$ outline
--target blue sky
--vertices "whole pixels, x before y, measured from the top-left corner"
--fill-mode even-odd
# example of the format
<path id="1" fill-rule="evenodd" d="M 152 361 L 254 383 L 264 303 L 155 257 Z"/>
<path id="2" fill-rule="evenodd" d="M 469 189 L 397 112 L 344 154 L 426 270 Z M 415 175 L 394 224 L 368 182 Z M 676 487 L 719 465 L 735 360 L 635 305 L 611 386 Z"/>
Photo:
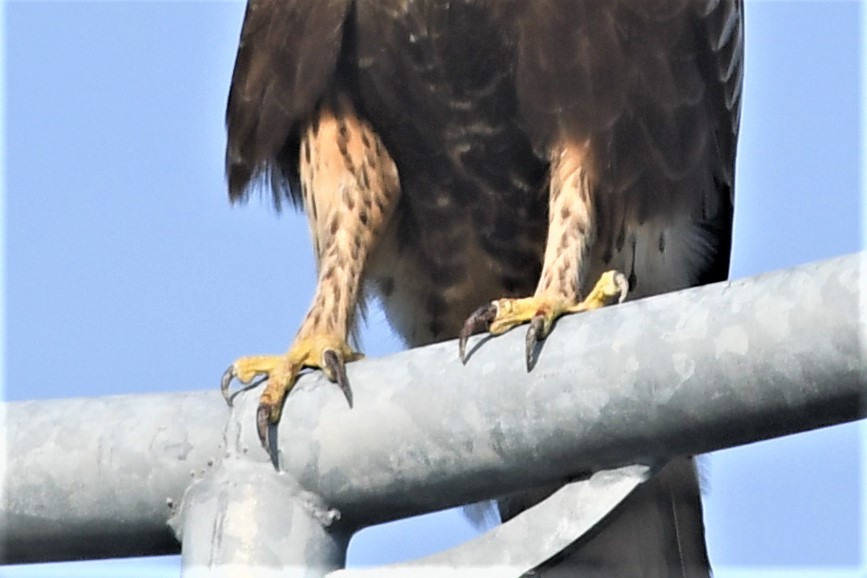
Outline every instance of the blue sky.
<path id="1" fill-rule="evenodd" d="M 266 201 L 231 208 L 226 200 L 222 169 L 224 139 L 223 112 L 244 6 L 242 2 L 58 2 L 10 1 L 4 5 L 3 257 L 4 399 L 12 400 L 214 388 L 225 365 L 240 354 L 284 351 L 309 304 L 314 282 L 312 255 L 304 217 L 290 213 L 276 216 Z M 863 18 L 856 1 L 752 0 L 747 3 L 747 70 L 738 171 L 733 268 L 735 278 L 852 252 L 864 247 L 861 172 Z M 858 423 L 720 452 L 704 458 L 708 539 L 717 577 L 867 575 L 867 426 Z M 349 564 L 373 564 L 417 556 L 462 541 L 474 533 L 459 513 L 452 511 L 369 529 L 353 539 Z M 162 558 L 4 568 L 2 576 L 176 576 L 180 558 Z M 383 355 L 401 348 L 376 310 L 363 334 L 367 355 Z"/>

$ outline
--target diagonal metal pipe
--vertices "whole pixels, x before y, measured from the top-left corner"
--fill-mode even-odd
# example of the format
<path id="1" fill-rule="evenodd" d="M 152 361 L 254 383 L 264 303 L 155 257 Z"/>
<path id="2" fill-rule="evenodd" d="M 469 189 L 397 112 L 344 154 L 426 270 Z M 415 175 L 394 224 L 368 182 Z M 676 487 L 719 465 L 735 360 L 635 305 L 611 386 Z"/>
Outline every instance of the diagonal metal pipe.
<path id="1" fill-rule="evenodd" d="M 329 520 L 331 536 L 345 536 L 362 526 L 486 498 L 596 470 L 686 453 L 699 453 L 866 417 L 867 377 L 863 267 L 864 253 L 750 278 L 642 300 L 562 320 L 544 346 L 535 369 L 529 375 L 523 366 L 520 331 L 492 340 L 476 339 L 467 367 L 460 366 L 454 341 L 350 365 L 356 407 L 348 409 L 340 391 L 315 373 L 302 379 L 288 400 L 278 437 L 288 493 L 314 520 Z M 4 563 L 166 553 L 179 549 L 165 523 L 192 479 L 201 478 L 200 490 L 209 484 L 230 458 L 263 473 L 270 465 L 253 432 L 256 391 L 240 396 L 233 418 L 215 392 L 10 403 L 1 406 L 6 442 L 0 520 Z M 253 509 L 247 517 L 265 528 L 277 513 Z M 184 546 L 203 553 L 202 545 L 188 535 Z"/>

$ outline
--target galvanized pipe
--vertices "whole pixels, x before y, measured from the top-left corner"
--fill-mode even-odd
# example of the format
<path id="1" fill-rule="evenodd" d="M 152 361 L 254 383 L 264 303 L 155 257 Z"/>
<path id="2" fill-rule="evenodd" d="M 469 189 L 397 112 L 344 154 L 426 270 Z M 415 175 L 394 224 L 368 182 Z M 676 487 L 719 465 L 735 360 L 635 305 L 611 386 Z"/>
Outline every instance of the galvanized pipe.
<path id="1" fill-rule="evenodd" d="M 862 418 L 867 414 L 867 357 L 862 277 L 865 255 L 859 254 L 747 279 L 656 297 L 562 320 L 544 346 L 535 369 L 528 374 L 523 366 L 523 332 L 518 331 L 478 344 L 466 367 L 460 365 L 454 341 L 349 366 L 356 406 L 350 410 L 339 390 L 316 373 L 303 377 L 287 402 L 279 435 L 281 466 L 293 489 L 285 494 L 290 503 L 305 495 L 337 522 L 316 531 L 307 523 L 296 525 L 320 547 L 335 548 L 357 527 L 499 495 L 590 471 L 682 453 L 698 453 Z M 240 397 L 228 430 L 238 454 L 233 456 L 222 439 L 228 413 L 215 392 L 15 403 L 3 404 L 7 451 L 0 518 L 4 562 L 140 555 L 178 551 L 164 523 L 193 475 L 207 480 L 221 474 L 239 483 L 242 468 L 259 468 L 254 486 L 268 485 L 267 460 L 253 429 L 256 391 Z M 197 528 L 198 511 L 215 520 L 214 494 L 188 499 L 181 526 Z M 266 529 L 278 515 L 276 509 L 248 510 L 245 518 Z M 231 458 L 245 464 L 240 470 L 210 471 L 214 458 L 219 469 Z M 190 560 L 203 560 L 203 544 L 190 544 Z M 225 497 L 261 495 L 260 491 L 247 487 Z"/>
<path id="2" fill-rule="evenodd" d="M 0 487 L 0 562 L 15 563 L 166 554 L 178 552 L 180 546 L 166 523 L 190 482 L 203 474 L 222 453 L 222 431 L 230 412 L 219 395 L 213 391 L 149 395 L 132 395 L 0 403 L 0 431 L 4 432 L 5 451 L 0 452 L 0 458 L 5 457 Z"/>
<path id="3" fill-rule="evenodd" d="M 459 363 L 454 341 L 399 354 L 383 360 L 352 364 L 349 377 L 355 388 L 355 406 L 350 410 L 338 389 L 319 374 L 311 376 L 287 402 L 280 430 L 281 468 L 352 523 L 362 526 L 517 491 L 592 470 L 612 468 L 638 462 L 650 464 L 666 456 L 704 452 L 862 418 L 867 414 L 867 344 L 862 289 L 864 253 L 745 279 L 655 297 L 562 319 L 543 347 L 536 367 L 528 374 L 523 359 L 523 331 L 517 330 L 497 339 L 479 339 L 465 368 Z M 253 430 L 256 392 L 251 393 L 239 410 L 242 442 L 261 457 Z"/>
<path id="4" fill-rule="evenodd" d="M 251 462 L 236 454 L 229 454 L 214 470 L 192 484 L 184 497 L 182 510 L 173 520 L 182 544 L 182 578 L 234 578 L 240 576 L 248 578 L 282 578 L 323 576 L 344 566 L 350 534 L 341 524 L 335 514 L 320 506 L 316 496 L 298 487 L 289 476 L 276 474 L 270 465 Z"/>

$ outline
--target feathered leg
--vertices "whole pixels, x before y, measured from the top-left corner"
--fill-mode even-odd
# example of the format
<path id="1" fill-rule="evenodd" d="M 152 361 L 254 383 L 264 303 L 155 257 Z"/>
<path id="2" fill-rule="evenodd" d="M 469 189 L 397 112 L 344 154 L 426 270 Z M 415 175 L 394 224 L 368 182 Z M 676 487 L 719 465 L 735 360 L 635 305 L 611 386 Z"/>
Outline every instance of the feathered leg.
<path id="1" fill-rule="evenodd" d="M 282 356 L 255 356 L 240 358 L 227 370 L 222 383 L 225 392 L 233 377 L 246 384 L 260 376 L 267 377 L 266 387 L 261 396 L 257 418 L 260 439 L 276 464 L 274 440 L 269 439 L 269 426 L 279 421 L 283 402 L 302 368 L 319 368 L 344 391 L 351 406 L 352 400 L 345 372 L 345 363 L 362 357 L 347 344 L 357 308 L 367 260 L 379 240 L 399 198 L 399 183 L 396 166 L 370 125 L 358 117 L 347 98 L 336 98 L 332 105 L 323 105 L 304 133 L 301 144 L 300 167 L 305 211 L 308 215 L 318 267 L 318 282 L 312 304 L 287 354 Z"/>
<path id="2" fill-rule="evenodd" d="M 516 299 L 508 298 L 499 299 L 481 307 L 468 318 L 460 335 L 459 348 L 461 359 L 466 361 L 465 348 L 468 337 L 474 332 L 484 329 L 495 335 L 501 334 L 516 326 L 530 322 L 526 343 L 527 368 L 531 367 L 535 345 L 549 334 L 557 318 L 565 314 L 595 309 L 624 299 L 628 290 L 627 278 L 617 271 L 609 271 L 602 275 L 592 290 L 581 300 L 580 286 L 586 255 L 595 235 L 594 210 L 591 190 L 592 178 L 586 145 L 567 144 L 557 149 L 552 158 L 550 172 L 549 227 L 542 271 L 535 293 L 532 297 Z"/>

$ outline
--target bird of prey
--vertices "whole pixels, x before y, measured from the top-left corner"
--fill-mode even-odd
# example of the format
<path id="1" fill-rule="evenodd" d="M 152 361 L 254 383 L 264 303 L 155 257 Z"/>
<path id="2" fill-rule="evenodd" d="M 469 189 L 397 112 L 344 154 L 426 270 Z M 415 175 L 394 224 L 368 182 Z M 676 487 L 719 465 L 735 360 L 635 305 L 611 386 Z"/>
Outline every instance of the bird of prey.
<path id="1" fill-rule="evenodd" d="M 312 304 L 287 354 L 239 358 L 227 371 L 223 383 L 267 378 L 257 417 L 262 442 L 278 419 L 285 396 L 302 368 L 319 368 L 351 398 L 344 365 L 360 356 L 348 343 L 365 298 L 378 296 L 393 328 L 411 347 L 461 336 L 481 330 L 497 333 L 528 323 L 527 356 L 563 313 L 592 309 L 621 299 L 628 283 L 630 299 L 725 279 L 728 273 L 733 207 L 734 169 L 743 68 L 743 0 L 248 0 L 228 101 L 226 166 L 230 199 L 243 201 L 258 184 L 270 187 L 277 208 L 287 199 L 307 212 L 319 277 Z M 607 576 L 706 576 L 709 572 L 696 471 L 690 458 L 678 458 L 626 500 L 595 535 L 546 571 L 551 575 L 577 568 Z M 502 499 L 501 517 L 509 518 L 539 498 L 539 492 Z"/>

